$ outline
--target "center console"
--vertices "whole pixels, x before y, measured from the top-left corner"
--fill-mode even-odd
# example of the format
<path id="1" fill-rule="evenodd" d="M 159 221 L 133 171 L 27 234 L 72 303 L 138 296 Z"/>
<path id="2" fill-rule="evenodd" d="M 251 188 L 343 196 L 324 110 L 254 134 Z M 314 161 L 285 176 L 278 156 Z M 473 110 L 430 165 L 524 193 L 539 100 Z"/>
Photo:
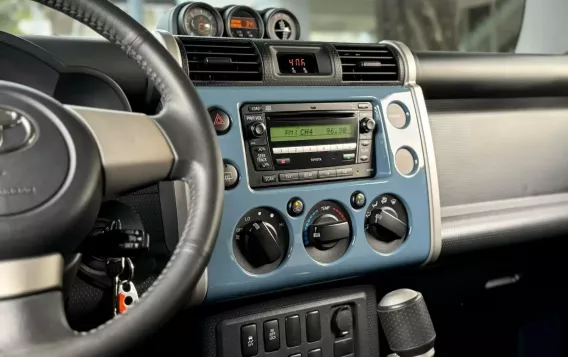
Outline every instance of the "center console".
<path id="1" fill-rule="evenodd" d="M 211 116 L 211 120 L 217 132 L 225 169 L 225 197 L 222 221 L 216 245 L 202 282 L 206 303 L 210 303 L 362 275 L 389 267 L 424 264 L 436 260 L 441 248 L 439 195 L 435 162 L 424 97 L 415 82 L 416 66 L 412 53 L 403 45 L 395 42 L 367 45 L 260 41 L 178 36 L 177 57 L 186 68 Z M 258 337 L 265 319 L 278 321 L 279 329 L 285 329 L 287 311 L 281 313 L 226 323 L 222 335 L 237 340 L 243 325 L 255 324 Z M 283 71 L 282 53 L 296 54 L 305 52 L 316 53 L 318 71 L 303 67 L 310 61 L 285 57 L 294 70 Z M 336 307 L 328 306 L 319 312 L 332 316 Z M 302 311 L 298 318 L 303 324 L 309 311 Z"/>

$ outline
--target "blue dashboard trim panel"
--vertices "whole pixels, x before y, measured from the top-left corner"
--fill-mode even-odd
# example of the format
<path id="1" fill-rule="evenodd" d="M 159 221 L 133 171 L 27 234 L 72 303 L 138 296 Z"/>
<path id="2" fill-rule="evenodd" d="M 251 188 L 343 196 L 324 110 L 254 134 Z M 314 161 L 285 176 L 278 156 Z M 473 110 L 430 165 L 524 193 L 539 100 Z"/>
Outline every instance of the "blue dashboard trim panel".
<path id="1" fill-rule="evenodd" d="M 384 117 L 388 103 L 402 100 L 410 111 L 411 121 L 418 118 L 411 93 L 407 87 L 272 87 L 268 90 L 261 87 L 197 87 L 201 98 L 207 107 L 216 107 L 228 113 L 232 120 L 232 126 L 229 132 L 218 137 L 223 158 L 237 168 L 240 177 L 238 185 L 225 193 L 223 216 L 217 243 L 208 266 L 208 290 L 205 302 L 214 302 L 311 284 L 357 276 L 389 267 L 421 264 L 427 260 L 431 247 L 431 225 L 429 207 L 428 181 L 424 164 L 425 160 L 417 124 L 414 131 L 396 133 Z M 239 110 L 242 105 L 248 103 L 322 102 L 371 101 L 378 128 L 375 132 L 375 151 L 377 174 L 372 178 L 354 180 L 259 189 L 251 189 L 247 181 L 247 169 Z M 233 253 L 233 235 L 237 222 L 246 212 L 255 207 L 269 207 L 279 212 L 287 223 L 291 240 L 286 258 L 278 268 L 268 274 L 254 275 L 244 270 L 237 262 Z M 329 264 L 322 264 L 312 259 L 305 250 L 302 236 L 305 213 L 297 217 L 290 217 L 287 212 L 287 204 L 291 197 L 302 197 L 306 208 L 305 212 L 318 202 L 324 200 L 331 200 L 341 203 L 349 214 L 352 223 L 353 237 L 349 248 L 343 257 Z M 357 210 L 350 206 L 350 196 L 355 191 L 362 191 L 370 202 L 382 193 L 390 193 L 399 197 L 408 209 L 410 230 L 407 238 L 400 248 L 388 255 L 380 254 L 373 250 L 367 241 L 364 229 L 365 214 L 367 207 Z M 404 135 L 412 135 L 411 141 L 418 157 L 417 170 L 410 176 L 403 176 L 395 169 L 393 156 L 396 151 L 392 144 L 400 142 Z"/>

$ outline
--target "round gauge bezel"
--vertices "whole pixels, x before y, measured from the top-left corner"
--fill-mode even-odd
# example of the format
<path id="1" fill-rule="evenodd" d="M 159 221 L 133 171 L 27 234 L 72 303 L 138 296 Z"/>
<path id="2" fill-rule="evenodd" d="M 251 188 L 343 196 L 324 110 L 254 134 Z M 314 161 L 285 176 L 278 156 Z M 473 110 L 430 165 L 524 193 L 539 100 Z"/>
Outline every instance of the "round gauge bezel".
<path id="1" fill-rule="evenodd" d="M 206 3 L 202 2 L 194 2 L 188 4 L 181 9 L 178 18 L 178 25 L 185 35 L 196 37 L 222 37 L 224 33 L 224 23 L 223 18 L 219 12 L 216 8 Z M 205 36 L 191 35 L 186 27 L 186 23 L 185 19 L 189 12 L 196 8 L 202 8 L 202 9 L 210 12 L 215 18 L 217 22 L 217 32 L 215 36 Z"/>
<path id="2" fill-rule="evenodd" d="M 241 5 L 235 5 L 231 6 L 224 11 L 223 18 L 225 28 L 225 32 L 228 37 L 235 38 L 240 38 L 238 37 L 234 37 L 231 30 L 230 25 L 230 20 L 234 13 L 238 11 L 245 11 L 249 13 L 257 21 L 257 25 L 259 34 L 257 39 L 263 39 L 265 32 L 265 25 L 263 20 L 259 13 L 255 10 L 250 7 Z"/>
<path id="3" fill-rule="evenodd" d="M 278 8 L 274 8 L 265 12 L 264 17 L 265 29 L 265 33 L 269 39 L 280 41 L 292 41 L 299 40 L 301 35 L 301 29 L 300 24 L 297 18 L 293 13 L 286 9 Z M 283 40 L 277 37 L 276 34 L 273 30 L 275 26 L 271 26 L 270 21 L 279 13 L 287 15 L 293 22 L 292 26 L 295 26 L 291 33 L 295 34 L 294 38 Z"/>

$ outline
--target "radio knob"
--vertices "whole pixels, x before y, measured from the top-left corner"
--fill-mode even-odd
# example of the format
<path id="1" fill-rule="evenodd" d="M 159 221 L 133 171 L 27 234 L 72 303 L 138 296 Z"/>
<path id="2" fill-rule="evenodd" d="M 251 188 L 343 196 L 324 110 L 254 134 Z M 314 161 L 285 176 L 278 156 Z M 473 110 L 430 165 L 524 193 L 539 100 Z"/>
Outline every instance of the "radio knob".
<path id="1" fill-rule="evenodd" d="M 363 118 L 361 121 L 360 125 L 361 127 L 361 131 L 364 133 L 372 132 L 375 129 L 376 123 L 372 118 Z"/>
<path id="2" fill-rule="evenodd" d="M 266 132 L 266 127 L 264 123 L 258 122 L 250 125 L 249 128 L 251 135 L 258 138 L 263 136 Z"/>

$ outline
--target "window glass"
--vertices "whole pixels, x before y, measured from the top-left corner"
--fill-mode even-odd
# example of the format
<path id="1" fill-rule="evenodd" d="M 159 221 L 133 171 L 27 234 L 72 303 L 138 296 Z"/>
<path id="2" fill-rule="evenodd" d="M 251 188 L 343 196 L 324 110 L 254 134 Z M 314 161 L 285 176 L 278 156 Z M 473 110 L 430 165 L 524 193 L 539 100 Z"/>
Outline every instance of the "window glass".
<path id="1" fill-rule="evenodd" d="M 259 10 L 271 7 L 282 7 L 291 10 L 299 19 L 302 29 L 302 40 L 373 43 L 383 39 L 399 40 L 406 43 L 414 50 L 435 50 L 499 52 L 514 51 L 520 33 L 525 7 L 525 0 L 209 0 L 209 4 L 218 7 L 234 4 L 247 5 Z M 83 25 L 65 16 L 29 0 L 0 0 L 0 30 L 16 34 L 90 36 L 98 36 Z M 158 18 L 177 3 L 171 0 L 112 0 L 151 30 L 155 28 Z"/>

